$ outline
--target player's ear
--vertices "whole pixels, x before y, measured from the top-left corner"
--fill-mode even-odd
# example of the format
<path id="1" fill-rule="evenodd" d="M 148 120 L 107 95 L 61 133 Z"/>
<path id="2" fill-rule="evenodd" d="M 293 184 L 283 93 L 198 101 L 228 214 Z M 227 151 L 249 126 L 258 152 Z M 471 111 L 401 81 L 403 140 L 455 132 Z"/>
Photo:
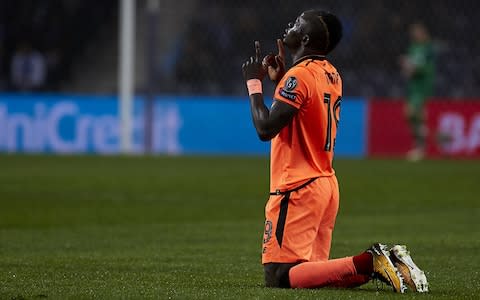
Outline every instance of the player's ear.
<path id="1" fill-rule="evenodd" d="M 308 34 L 305 34 L 302 38 L 302 44 L 304 45 L 308 45 L 310 40 L 310 38 Z"/>

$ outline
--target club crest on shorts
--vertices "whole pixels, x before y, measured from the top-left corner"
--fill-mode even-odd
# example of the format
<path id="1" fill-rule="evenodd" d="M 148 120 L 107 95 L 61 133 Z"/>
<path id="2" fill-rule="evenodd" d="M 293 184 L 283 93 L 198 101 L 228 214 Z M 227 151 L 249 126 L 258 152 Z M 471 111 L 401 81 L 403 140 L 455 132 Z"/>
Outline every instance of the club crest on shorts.
<path id="1" fill-rule="evenodd" d="M 297 79 L 293 76 L 292 76 L 288 78 L 285 83 L 284 90 L 288 92 L 291 91 L 293 91 L 297 85 Z"/>
<path id="2" fill-rule="evenodd" d="M 264 235 L 263 243 L 268 243 L 270 240 L 272 236 L 272 232 L 273 226 L 272 222 L 270 220 L 266 220 L 265 224 L 265 228 Z"/>

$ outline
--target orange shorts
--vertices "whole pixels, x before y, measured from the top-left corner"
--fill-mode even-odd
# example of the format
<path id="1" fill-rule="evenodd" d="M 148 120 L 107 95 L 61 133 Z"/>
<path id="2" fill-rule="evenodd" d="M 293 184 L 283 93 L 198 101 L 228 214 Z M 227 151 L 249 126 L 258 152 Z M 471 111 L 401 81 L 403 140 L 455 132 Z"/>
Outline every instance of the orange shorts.
<path id="1" fill-rule="evenodd" d="M 332 235 L 339 204 L 339 192 L 337 179 L 334 175 L 330 177 L 320 177 L 298 190 L 281 195 L 271 195 L 266 205 L 265 211 L 266 215 L 265 230 L 263 240 L 262 263 L 290 263 L 310 261 L 326 261 L 329 257 Z"/>

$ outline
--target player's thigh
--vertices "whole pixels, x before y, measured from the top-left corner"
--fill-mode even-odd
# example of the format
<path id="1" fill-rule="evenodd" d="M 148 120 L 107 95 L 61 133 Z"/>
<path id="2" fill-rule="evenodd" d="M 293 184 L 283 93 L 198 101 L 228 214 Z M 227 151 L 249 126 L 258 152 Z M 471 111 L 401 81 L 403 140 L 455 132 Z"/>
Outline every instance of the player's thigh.
<path id="1" fill-rule="evenodd" d="M 325 209 L 323 214 L 320 219 L 321 220 L 318 229 L 317 235 L 315 239 L 311 258 L 310 261 L 325 261 L 329 259 L 332 237 L 339 206 L 339 192 L 338 183 L 336 178 L 337 177 L 333 176 L 329 178 L 328 183 L 324 183 L 330 185 L 332 191 L 332 195 Z"/>
<path id="2" fill-rule="evenodd" d="M 290 263 L 310 260 L 312 254 L 314 242 L 318 232 L 322 217 L 332 195 L 331 186 L 325 183 L 326 179 L 321 177 L 304 188 L 282 197 L 276 196 L 272 196 L 267 204 L 266 211 L 266 219 L 262 260 L 264 264 L 269 262 L 282 263 Z"/>
<path id="3" fill-rule="evenodd" d="M 423 118 L 423 110 L 425 102 L 427 97 L 425 93 L 415 92 L 417 93 L 412 93 L 408 96 L 408 100 L 406 106 L 406 114 L 409 119 L 415 121 Z"/>

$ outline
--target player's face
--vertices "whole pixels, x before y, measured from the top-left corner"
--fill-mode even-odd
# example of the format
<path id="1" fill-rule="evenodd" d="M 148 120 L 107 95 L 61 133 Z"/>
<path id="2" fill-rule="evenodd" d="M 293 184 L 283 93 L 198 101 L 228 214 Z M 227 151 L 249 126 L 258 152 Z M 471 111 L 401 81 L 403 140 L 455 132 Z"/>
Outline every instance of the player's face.
<path id="1" fill-rule="evenodd" d="M 428 39 L 428 35 L 424 26 L 420 24 L 415 24 L 411 26 L 410 31 L 410 35 L 412 40 L 416 42 L 423 42 Z"/>
<path id="2" fill-rule="evenodd" d="M 298 17 L 294 23 L 289 23 L 287 28 L 286 29 L 283 37 L 283 41 L 286 46 L 291 49 L 295 49 L 299 47 L 300 47 L 303 35 L 304 29 L 304 28 L 307 24 L 307 22 L 303 17 L 303 13 L 302 15 Z"/>

